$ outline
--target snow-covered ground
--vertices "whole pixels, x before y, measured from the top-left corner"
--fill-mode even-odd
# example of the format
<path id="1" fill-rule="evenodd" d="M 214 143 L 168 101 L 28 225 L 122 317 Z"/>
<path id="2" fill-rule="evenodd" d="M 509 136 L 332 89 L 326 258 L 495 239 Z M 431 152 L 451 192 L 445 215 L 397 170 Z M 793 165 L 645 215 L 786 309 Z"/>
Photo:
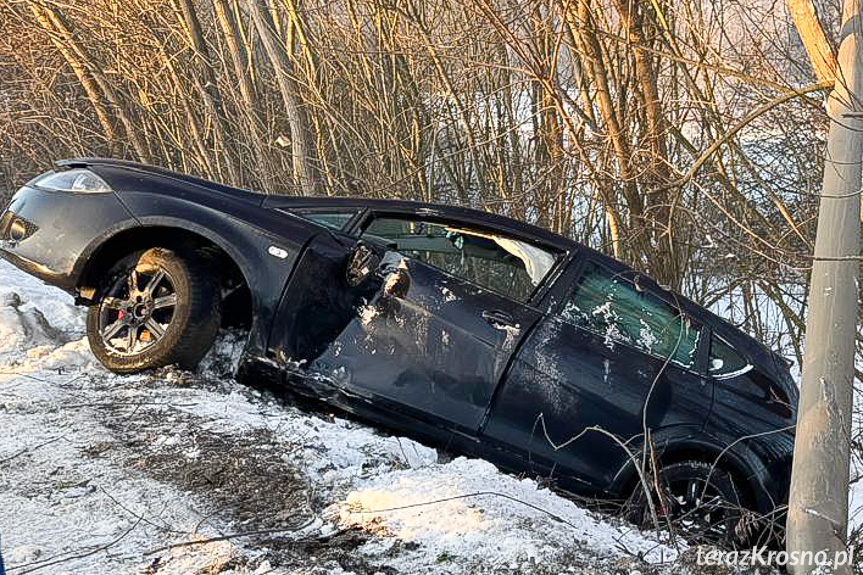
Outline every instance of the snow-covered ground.
<path id="1" fill-rule="evenodd" d="M 445 462 L 434 449 L 332 415 L 301 410 L 272 393 L 240 385 L 230 377 L 243 343 L 242 334 L 224 332 L 196 374 L 167 369 L 144 375 L 120 377 L 106 372 L 92 357 L 84 335 L 83 310 L 74 307 L 69 296 L 26 275 L 0 259 L 0 430 L 0 538 L 9 575 L 32 573 L 78 574 L 319 573 L 623 573 L 690 573 L 692 550 L 666 545 L 624 523 L 601 518 L 530 480 L 504 474 L 485 461 L 461 458 Z"/>

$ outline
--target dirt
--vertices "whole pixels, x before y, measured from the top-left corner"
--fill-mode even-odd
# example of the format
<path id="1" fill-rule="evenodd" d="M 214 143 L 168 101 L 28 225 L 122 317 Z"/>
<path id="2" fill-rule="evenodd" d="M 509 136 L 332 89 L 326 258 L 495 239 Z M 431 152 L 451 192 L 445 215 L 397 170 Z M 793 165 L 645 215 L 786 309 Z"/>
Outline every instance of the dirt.
<path id="1" fill-rule="evenodd" d="M 296 446 L 281 440 L 268 430 L 255 429 L 241 433 L 216 432 L 207 428 L 212 422 L 181 411 L 170 405 L 124 404 L 119 402 L 99 408 L 100 423 L 114 435 L 114 440 L 93 444 L 84 450 L 91 457 L 109 456 L 120 461 L 130 470 L 196 495 L 203 507 L 200 511 L 232 526 L 231 534 L 248 533 L 253 535 L 236 539 L 265 551 L 263 557 L 271 567 L 302 567 L 329 573 L 337 567 L 361 575 L 395 575 L 396 569 L 373 563 L 354 551 L 371 539 L 369 534 L 357 529 L 339 531 L 331 536 L 297 540 L 290 538 L 294 531 L 308 524 L 321 514 L 328 502 L 317 495 L 302 470 L 293 465 L 291 455 Z M 174 372 L 176 386 L 219 390 L 220 381 L 184 372 Z M 236 558 L 219 566 L 221 571 L 249 566 L 247 558 Z M 147 568 L 147 573 L 158 574 L 162 563 L 158 554 Z M 268 394 L 266 400 L 283 402 L 287 408 L 289 399 Z M 179 441 L 161 441 L 165 437 L 178 437 Z M 146 379 L 138 385 L 147 386 Z"/>

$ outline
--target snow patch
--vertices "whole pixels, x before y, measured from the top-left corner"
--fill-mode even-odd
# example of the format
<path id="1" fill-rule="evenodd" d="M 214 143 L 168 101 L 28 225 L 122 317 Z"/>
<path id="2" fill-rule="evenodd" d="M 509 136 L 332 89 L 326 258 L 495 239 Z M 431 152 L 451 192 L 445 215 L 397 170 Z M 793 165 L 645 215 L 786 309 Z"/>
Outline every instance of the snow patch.
<path id="1" fill-rule="evenodd" d="M 532 558 L 538 561 L 552 561 L 571 546 L 584 545 L 603 555 L 617 555 L 621 549 L 644 556 L 648 562 L 670 561 L 677 557 L 677 551 L 628 528 L 614 526 L 599 520 L 573 503 L 537 485 L 535 481 L 503 475 L 490 463 L 461 457 L 447 464 L 430 466 L 419 470 L 395 471 L 362 483 L 348 495 L 337 510 L 340 526 L 359 528 L 374 534 L 383 540 L 394 539 L 422 544 L 419 551 L 429 563 L 439 556 L 455 556 L 469 561 L 482 560 L 504 565 Z"/>

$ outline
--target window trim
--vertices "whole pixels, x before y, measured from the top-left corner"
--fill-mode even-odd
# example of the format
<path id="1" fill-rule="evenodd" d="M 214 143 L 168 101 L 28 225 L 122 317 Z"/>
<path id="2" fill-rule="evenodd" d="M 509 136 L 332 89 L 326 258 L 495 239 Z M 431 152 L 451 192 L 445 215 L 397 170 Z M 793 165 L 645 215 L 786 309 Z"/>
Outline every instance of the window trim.
<path id="1" fill-rule="evenodd" d="M 351 235 L 360 238 L 374 220 L 384 218 L 392 218 L 409 219 L 441 225 L 451 225 L 455 224 L 462 227 L 472 228 L 485 233 L 502 235 L 540 248 L 550 253 L 556 260 L 540 282 L 533 289 L 527 299 L 523 301 L 515 299 L 510 295 L 454 274 L 437 266 L 412 258 L 414 260 L 446 275 L 475 287 L 504 298 L 519 305 L 527 306 L 540 311 L 539 304 L 550 288 L 559 278 L 564 265 L 568 265 L 570 253 L 569 251 L 532 238 L 528 238 L 508 230 L 497 230 L 491 227 L 478 224 L 469 219 L 453 218 L 445 215 L 429 214 L 419 214 L 408 211 L 390 210 L 377 210 L 368 207 L 346 231 Z"/>

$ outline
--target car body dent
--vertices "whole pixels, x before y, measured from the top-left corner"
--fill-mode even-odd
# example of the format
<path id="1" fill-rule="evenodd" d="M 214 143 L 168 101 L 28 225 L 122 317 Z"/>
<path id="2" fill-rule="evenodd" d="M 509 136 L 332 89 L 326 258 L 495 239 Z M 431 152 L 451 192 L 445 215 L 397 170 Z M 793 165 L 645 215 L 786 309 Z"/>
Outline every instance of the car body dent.
<path id="1" fill-rule="evenodd" d="M 695 430 L 703 429 L 712 401 L 712 387 L 701 376 L 673 366 L 663 366 L 662 362 L 619 344 L 612 351 L 594 336 L 551 315 L 545 319 L 529 337 L 508 376 L 502 384 L 484 434 L 502 443 L 525 446 L 528 450 L 525 456 L 548 467 L 591 478 L 601 490 L 606 488 L 629 457 L 615 438 L 636 438 L 647 428 L 654 434 L 668 427 L 688 426 Z"/>
<path id="2" fill-rule="evenodd" d="M 523 305 L 510 326 L 493 325 L 480 315 L 485 305 L 477 303 L 477 298 L 494 301 L 495 296 L 453 278 L 449 278 L 416 261 L 408 261 L 403 272 L 410 286 L 402 295 L 388 293 L 385 286 L 392 276 L 383 279 L 381 289 L 334 340 L 322 355 L 310 362 L 309 370 L 340 371 L 348 389 L 396 404 L 419 418 L 431 416 L 466 432 L 477 433 L 509 360 L 522 337 L 538 319 L 540 314 Z"/>

